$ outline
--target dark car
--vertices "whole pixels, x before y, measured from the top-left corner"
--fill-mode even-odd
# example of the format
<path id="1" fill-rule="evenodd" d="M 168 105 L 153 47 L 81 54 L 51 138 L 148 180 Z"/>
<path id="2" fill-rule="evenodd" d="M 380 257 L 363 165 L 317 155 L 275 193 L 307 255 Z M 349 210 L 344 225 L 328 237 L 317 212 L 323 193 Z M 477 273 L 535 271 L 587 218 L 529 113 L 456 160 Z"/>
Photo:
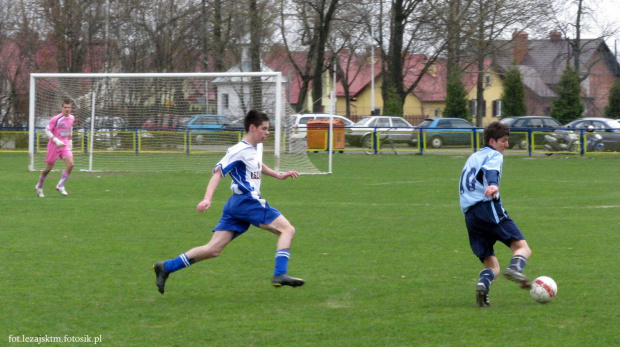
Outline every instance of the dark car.
<path id="1" fill-rule="evenodd" d="M 484 129 L 478 128 L 466 120 L 461 118 L 426 118 L 416 127 L 422 131 L 428 147 L 436 148 L 440 148 L 445 145 L 463 145 L 472 146 L 472 135 L 474 130 L 480 134 Z"/>
<path id="2" fill-rule="evenodd" d="M 222 130 L 225 131 L 245 132 L 244 123 L 244 117 L 232 120 L 229 124 L 224 125 Z M 269 115 L 270 121 L 269 131 L 275 131 L 275 119 L 273 119 L 271 115 Z"/>
<path id="3" fill-rule="evenodd" d="M 509 137 L 509 145 L 512 149 L 517 146 L 521 149 L 525 149 L 528 148 L 527 136 L 529 131 L 551 131 L 562 127 L 562 124 L 554 118 L 547 116 L 523 116 L 519 117 L 513 117 L 508 121 L 500 121 L 509 125 L 511 133 Z M 538 138 L 538 135 L 535 139 L 535 143 L 542 143 L 543 137 Z"/>
<path id="4" fill-rule="evenodd" d="M 605 151 L 620 151 L 620 121 L 608 118 L 581 118 L 568 123 L 565 127 L 566 129 L 577 130 L 587 130 L 590 128 L 596 134 L 600 134 L 602 138 L 602 142 L 604 145 Z"/>

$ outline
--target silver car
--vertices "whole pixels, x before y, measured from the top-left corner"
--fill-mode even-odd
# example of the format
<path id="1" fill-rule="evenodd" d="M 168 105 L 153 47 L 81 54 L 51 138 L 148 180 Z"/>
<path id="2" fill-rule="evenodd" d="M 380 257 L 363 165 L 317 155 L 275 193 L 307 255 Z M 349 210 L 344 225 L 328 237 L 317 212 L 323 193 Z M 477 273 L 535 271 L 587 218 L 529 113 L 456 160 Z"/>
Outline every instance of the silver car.
<path id="1" fill-rule="evenodd" d="M 412 147 L 416 145 L 418 141 L 418 131 L 409 123 L 401 117 L 391 116 L 369 116 L 362 119 L 348 128 L 345 134 L 345 140 L 349 145 L 358 146 L 365 148 L 371 148 L 375 134 L 380 142 L 389 141 L 396 143 L 406 143 Z"/>

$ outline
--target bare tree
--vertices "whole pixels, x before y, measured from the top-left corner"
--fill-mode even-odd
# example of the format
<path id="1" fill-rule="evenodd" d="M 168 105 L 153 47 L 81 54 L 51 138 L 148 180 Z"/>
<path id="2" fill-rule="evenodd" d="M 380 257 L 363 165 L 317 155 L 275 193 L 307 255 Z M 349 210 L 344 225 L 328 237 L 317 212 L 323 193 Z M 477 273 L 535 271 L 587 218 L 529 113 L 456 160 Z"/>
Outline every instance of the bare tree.
<path id="1" fill-rule="evenodd" d="M 300 93 L 300 101 L 297 105 L 297 111 L 301 111 L 303 106 L 310 82 L 312 83 L 313 112 L 321 112 L 321 102 L 323 95 L 323 86 L 322 75 L 326 68 L 325 52 L 332 22 L 336 16 L 339 5 L 339 0 L 293 0 L 291 9 L 286 1 L 281 1 L 281 17 L 280 28 L 285 46 L 293 65 L 303 82 Z M 292 52 L 301 47 L 307 47 L 307 62 L 304 66 L 300 66 L 293 57 Z M 292 26 L 288 25 L 291 21 L 296 23 Z"/>
<path id="2" fill-rule="evenodd" d="M 598 44 L 593 45 L 593 43 L 599 43 L 606 39 L 615 35 L 620 31 L 620 28 L 612 23 L 608 23 L 602 22 L 593 6 L 595 2 L 590 0 L 570 0 L 568 1 L 555 1 L 552 9 L 554 13 L 550 17 L 557 28 L 562 32 L 563 36 L 570 47 L 570 52 L 567 52 L 567 60 L 572 60 L 573 68 L 579 75 L 580 82 L 588 78 L 591 73 L 592 69 L 600 60 L 603 56 L 598 59 L 587 61 L 583 61 L 583 55 L 589 51 L 599 49 Z M 584 31 L 589 29 L 594 30 L 594 25 L 598 25 L 597 30 L 600 34 L 593 38 L 585 38 L 582 36 Z"/>
<path id="3" fill-rule="evenodd" d="M 536 27 L 539 23 L 543 23 L 547 14 L 545 9 L 549 7 L 547 0 L 524 0 L 517 3 L 505 0 L 474 0 L 470 8 L 469 22 L 464 27 L 471 33 L 464 42 L 470 48 L 463 52 L 464 64 L 462 65 L 466 71 L 469 65 L 476 67 L 472 71 L 476 74 L 476 105 L 475 122 L 477 126 L 482 126 L 482 120 L 486 111 L 486 103 L 484 99 L 484 92 L 485 88 L 484 75 L 487 67 L 484 61 L 495 55 L 512 48 L 510 40 L 499 40 L 510 34 L 514 27 L 523 30 Z"/>
<path id="4" fill-rule="evenodd" d="M 360 76 L 363 71 L 369 71 L 372 62 L 371 55 L 373 53 L 371 47 L 371 31 L 372 16 L 374 3 L 354 2 L 344 3 L 338 17 L 333 21 L 332 32 L 328 41 L 328 49 L 333 55 L 331 61 L 332 74 L 335 70 L 338 81 L 343 88 L 345 104 L 345 112 L 346 116 L 352 115 L 351 104 L 352 97 L 350 87 Z M 358 110 L 355 114 L 360 114 Z"/>
<path id="5" fill-rule="evenodd" d="M 391 0 L 391 7 L 389 11 L 389 37 L 387 51 L 380 42 L 383 65 L 382 70 L 383 79 L 382 92 L 384 103 L 384 114 L 402 115 L 405 99 L 418 85 L 424 75 L 435 62 L 443 52 L 447 44 L 442 25 L 436 18 L 437 12 L 440 8 L 441 0 Z M 425 53 L 425 59 L 407 59 L 413 52 Z M 409 79 L 406 86 L 404 77 L 414 75 L 413 80 Z M 384 33 L 379 33 L 379 38 L 384 37 Z M 386 29 L 380 25 L 380 29 L 382 32 Z M 422 63 L 422 69 L 418 68 Z M 416 72 L 411 72 L 413 68 Z"/>

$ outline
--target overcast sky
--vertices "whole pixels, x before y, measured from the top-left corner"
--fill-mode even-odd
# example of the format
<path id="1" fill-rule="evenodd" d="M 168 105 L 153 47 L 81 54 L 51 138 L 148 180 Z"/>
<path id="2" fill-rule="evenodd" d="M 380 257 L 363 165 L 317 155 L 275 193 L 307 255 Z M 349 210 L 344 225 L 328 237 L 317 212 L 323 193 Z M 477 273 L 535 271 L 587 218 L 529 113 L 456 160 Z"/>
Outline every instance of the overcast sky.
<path id="1" fill-rule="evenodd" d="M 617 45 L 620 51 L 620 0 L 595 0 L 589 2 L 588 5 L 592 6 L 596 13 L 594 17 L 601 19 L 600 23 L 593 23 L 592 27 L 581 37 L 587 38 L 598 37 L 602 31 L 602 26 L 606 25 L 616 29 L 616 33 L 611 37 L 606 40 L 609 47 L 614 52 L 614 45 Z"/>

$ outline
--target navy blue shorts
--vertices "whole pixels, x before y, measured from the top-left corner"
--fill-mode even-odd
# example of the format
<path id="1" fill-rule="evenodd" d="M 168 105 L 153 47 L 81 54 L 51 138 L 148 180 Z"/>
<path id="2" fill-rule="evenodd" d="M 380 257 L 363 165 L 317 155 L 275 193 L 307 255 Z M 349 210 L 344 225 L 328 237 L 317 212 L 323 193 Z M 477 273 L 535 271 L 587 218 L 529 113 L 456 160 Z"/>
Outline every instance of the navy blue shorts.
<path id="1" fill-rule="evenodd" d="M 493 247 L 497 240 L 509 247 L 511 242 L 515 240 L 524 240 L 524 236 L 514 221 L 508 215 L 498 200 L 481 202 L 471 207 L 465 214 L 465 220 L 469 236 L 470 246 L 475 255 L 482 261 L 489 256 L 495 255 Z"/>
<path id="2" fill-rule="evenodd" d="M 272 207 L 264 200 L 258 200 L 247 194 L 234 194 L 226 203 L 223 209 L 223 213 L 221 219 L 212 231 L 231 231 L 235 232 L 235 238 L 249 229 L 251 224 L 257 227 L 261 224 L 269 224 L 282 214 L 276 209 Z"/>

